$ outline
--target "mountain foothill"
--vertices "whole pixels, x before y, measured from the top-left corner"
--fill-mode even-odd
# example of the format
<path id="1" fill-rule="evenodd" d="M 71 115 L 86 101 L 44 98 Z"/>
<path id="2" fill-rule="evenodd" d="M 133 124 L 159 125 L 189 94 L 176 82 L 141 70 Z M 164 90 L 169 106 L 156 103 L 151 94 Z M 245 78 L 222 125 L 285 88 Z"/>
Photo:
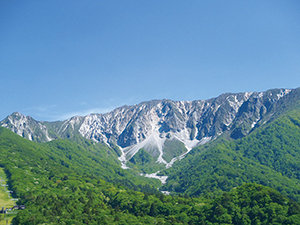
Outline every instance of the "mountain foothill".
<path id="1" fill-rule="evenodd" d="M 0 165 L 7 177 L 8 188 L 12 193 L 12 198 L 18 199 L 16 204 L 27 206 L 22 210 L 18 210 L 11 223 L 15 224 L 172 224 L 300 224 L 300 88 L 295 89 L 273 89 L 261 92 L 226 93 L 212 99 L 191 101 L 153 100 L 130 106 L 122 106 L 108 113 L 83 116 L 75 116 L 64 121 L 47 122 L 39 121 L 18 112 L 13 113 L 0 122 Z"/>

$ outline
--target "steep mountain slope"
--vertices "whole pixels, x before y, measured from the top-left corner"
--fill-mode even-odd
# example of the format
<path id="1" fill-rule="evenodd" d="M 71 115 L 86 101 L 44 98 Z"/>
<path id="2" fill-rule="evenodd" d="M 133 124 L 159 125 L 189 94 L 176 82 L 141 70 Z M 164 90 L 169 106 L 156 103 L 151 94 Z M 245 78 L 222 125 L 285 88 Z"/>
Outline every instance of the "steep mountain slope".
<path id="1" fill-rule="evenodd" d="M 22 138 L 5 128 L 0 128 L 0 165 L 5 171 L 8 176 L 9 189 L 13 191 L 14 198 L 18 198 L 17 204 L 26 206 L 25 210 L 19 210 L 13 224 L 31 225 L 36 224 L 147 224 L 218 224 L 222 223 L 231 224 L 298 224 L 300 220 L 300 205 L 270 188 L 255 184 L 245 184 L 212 200 L 203 198 L 186 198 L 175 196 L 167 196 L 160 194 L 143 193 L 131 190 L 122 185 L 114 185 L 100 179 L 102 171 L 98 170 L 103 162 L 97 162 L 97 156 L 92 148 L 85 150 L 68 140 L 58 140 L 43 144 L 31 142 Z M 128 177 L 127 170 L 123 170 L 123 178 L 132 179 Z M 111 167 L 106 163 L 107 169 L 106 173 L 110 172 Z M 143 189 L 150 188 L 149 184 Z M 95 143 L 89 141 L 85 144 Z M 114 170 L 114 176 L 118 176 Z"/>
<path id="2" fill-rule="evenodd" d="M 193 148 L 214 139 L 225 132 L 228 137 L 235 139 L 240 138 L 245 136 L 258 127 L 271 120 L 272 120 L 292 106 L 294 102 L 300 99 L 299 89 L 292 90 L 284 89 L 275 89 L 264 92 L 242 93 L 235 94 L 229 93 L 221 95 L 219 97 L 207 100 L 200 100 L 191 102 L 185 101 L 157 100 L 150 101 L 131 106 L 124 106 L 105 114 L 94 114 L 83 117 L 73 117 L 65 121 L 53 122 L 40 122 L 17 113 L 12 114 L 2 121 L 0 125 L 7 128 L 24 137 L 39 142 L 46 142 L 53 139 L 64 138 L 71 138 L 79 134 L 85 138 L 104 143 L 115 148 L 119 153 L 119 159 L 122 163 L 122 168 L 127 168 L 126 163 L 142 148 L 146 150 L 153 158 L 152 162 L 156 162 L 164 164 L 169 167 L 178 159 L 182 158 Z M 180 142 L 185 146 L 179 150 L 174 151 L 170 148 L 165 147 Z"/>
<path id="3" fill-rule="evenodd" d="M 14 131 L 17 135 L 7 129 L 0 127 L 0 164 L 9 176 L 9 184 L 20 204 L 26 204 L 26 210 L 19 212 L 17 219 L 18 224 L 98 224 L 152 224 L 156 223 L 175 224 L 298 224 L 300 220 L 300 206 L 283 195 L 300 202 L 299 186 L 300 182 L 300 89 L 291 90 L 278 89 L 260 93 L 225 94 L 207 101 L 177 102 L 168 100 L 145 102 L 135 106 L 124 106 L 104 115 L 96 114 L 84 117 L 73 117 L 66 121 L 50 122 L 40 122 L 17 113 L 8 116 L 1 125 Z M 159 181 L 139 176 L 134 169 L 128 170 L 121 169 L 118 157 L 128 166 L 144 172 L 162 170 L 159 175 L 168 176 L 167 182 L 160 190 L 192 196 L 202 196 L 199 198 L 187 198 L 161 195 L 151 184 L 159 186 Z M 133 191 L 144 190 L 147 194 Z M 29 141 L 18 136 L 33 140 Z M 173 163 L 173 168 L 168 167 Z"/>
<path id="4" fill-rule="evenodd" d="M 47 173 L 48 169 L 40 170 L 41 167 L 51 167 L 63 170 L 68 174 L 69 170 L 74 171 L 78 174 L 86 174 L 97 179 L 102 179 L 113 183 L 120 184 L 133 189 L 139 189 L 138 185 L 143 184 L 152 185 L 159 184 L 159 182 L 155 180 L 151 180 L 138 176 L 134 175 L 131 171 L 127 171 L 120 168 L 120 163 L 117 159 L 116 152 L 104 144 L 82 138 L 85 143 L 79 144 L 73 141 L 67 140 L 56 140 L 45 143 L 38 143 L 32 142 L 20 137 L 8 130 L 1 127 L 0 130 L 0 151 L 2 155 L 2 161 L 5 161 L 6 165 L 8 160 L 3 160 L 3 154 L 4 156 L 7 151 L 10 155 L 9 161 L 13 161 L 17 168 L 30 164 L 36 169 L 33 170 L 39 170 L 42 174 L 46 173 L 48 179 L 61 179 L 56 176 L 55 172 L 50 174 Z"/>
<path id="5" fill-rule="evenodd" d="M 21 136 L 25 138 L 33 141 L 40 142 L 50 141 L 55 138 L 54 137 L 50 137 L 49 133 L 49 129 L 41 122 L 39 122 L 35 120 L 31 117 L 29 116 L 25 116 L 18 112 L 16 112 L 10 115 L 2 121 L 0 122 L 1 126 L 7 128 Z"/>
<path id="6" fill-rule="evenodd" d="M 168 178 L 167 183 L 161 190 L 174 191 L 184 193 L 191 195 L 199 195 L 205 193 L 216 191 L 227 191 L 246 182 L 257 183 L 272 187 L 294 199 L 300 200 L 300 192 L 299 192 L 300 178 L 300 109 L 295 109 L 281 116 L 272 122 L 241 139 L 229 142 L 225 141 L 222 143 L 200 147 L 193 150 L 189 156 L 188 156 L 179 163 L 175 163 L 173 167 L 167 171 Z"/>

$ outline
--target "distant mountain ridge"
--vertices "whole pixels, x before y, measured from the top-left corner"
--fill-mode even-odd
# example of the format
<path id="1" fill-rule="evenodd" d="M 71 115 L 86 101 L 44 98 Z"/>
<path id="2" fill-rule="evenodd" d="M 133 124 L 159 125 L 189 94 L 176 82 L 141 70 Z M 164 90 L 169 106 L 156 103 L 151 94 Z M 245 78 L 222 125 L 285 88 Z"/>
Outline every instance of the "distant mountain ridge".
<path id="1" fill-rule="evenodd" d="M 291 90 L 289 89 L 274 89 L 263 92 L 227 93 L 208 100 L 184 101 L 160 100 L 147 101 L 133 106 L 123 106 L 105 114 L 93 114 L 86 116 L 75 116 L 65 121 L 51 122 L 36 121 L 32 117 L 23 115 L 17 112 L 10 115 L 0 122 L 0 125 L 9 129 L 21 136 L 30 140 L 38 142 L 47 142 L 55 139 L 64 138 L 69 138 L 79 135 L 97 142 L 102 142 L 114 147 L 118 146 L 120 150 L 119 159 L 122 163 L 123 168 L 126 168 L 126 163 L 142 148 L 146 150 L 157 162 L 166 164 L 167 167 L 172 165 L 174 161 L 185 156 L 192 148 L 214 139 L 223 134 L 233 139 L 237 139 L 245 136 L 258 127 L 275 118 L 281 113 L 295 105 L 300 99 L 300 88 Z M 183 143 L 186 150 L 179 153 L 174 153 L 166 152 L 166 142 Z M 170 155 L 174 158 L 166 160 L 166 154 Z"/>

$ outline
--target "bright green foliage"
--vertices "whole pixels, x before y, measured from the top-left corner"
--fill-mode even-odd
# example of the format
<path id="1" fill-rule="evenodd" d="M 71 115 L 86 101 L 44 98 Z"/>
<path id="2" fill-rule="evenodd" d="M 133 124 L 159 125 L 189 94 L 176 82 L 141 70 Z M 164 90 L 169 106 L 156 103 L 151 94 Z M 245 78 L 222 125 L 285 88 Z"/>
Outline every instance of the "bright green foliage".
<path id="1" fill-rule="evenodd" d="M 155 158 L 143 148 L 142 148 L 127 162 L 127 166 L 136 171 L 140 174 L 141 173 L 148 173 L 150 174 L 165 168 L 165 165 L 160 163 L 157 163 Z"/>
<path id="2" fill-rule="evenodd" d="M 80 145 L 64 140 L 55 141 L 45 144 L 40 144 L 28 141 L 1 127 L 0 132 L 0 166 L 4 168 L 8 176 L 10 188 L 14 191 L 15 197 L 19 199 L 18 204 L 25 204 L 27 209 L 19 211 L 14 224 L 30 225 L 41 224 L 94 224 L 200 224 L 204 222 L 208 224 L 217 224 L 221 223 L 234 224 L 243 224 L 238 222 L 259 221 L 263 224 L 270 221 L 276 222 L 280 221 L 286 224 L 296 224 L 299 220 L 300 207 L 298 203 L 293 202 L 272 189 L 257 185 L 251 184 L 236 188 L 228 193 L 213 200 L 201 198 L 190 198 L 166 196 L 154 191 L 152 187 L 144 183 L 125 170 L 120 170 L 120 175 L 113 165 L 113 161 L 103 164 L 101 157 L 97 157 L 98 150 L 104 158 L 104 153 L 91 142 L 87 142 L 86 147 L 90 143 L 93 148 L 84 148 Z M 120 180 L 115 184 L 104 181 L 114 178 Z M 131 190 L 138 189 L 146 191 L 146 193 Z M 120 185 L 122 180 L 124 185 Z M 108 171 L 103 168 L 107 167 Z"/>
<path id="3" fill-rule="evenodd" d="M 257 183 L 274 188 L 293 199 L 300 201 L 299 183 L 300 173 L 300 112 L 296 110 L 290 112 L 271 123 L 242 139 L 231 142 L 227 141 L 198 148 L 179 163 L 175 163 L 168 173 L 169 177 L 166 184 L 162 189 L 193 195 L 210 194 L 211 192 L 220 193 L 224 191 L 228 191 L 244 183 Z"/>
<path id="4" fill-rule="evenodd" d="M 170 174 L 167 184 L 163 188 L 165 187 L 169 190 L 195 196 L 203 194 L 208 194 L 211 192 L 220 193 L 223 191 L 228 191 L 235 187 L 242 185 L 244 183 L 258 183 L 275 188 L 279 190 L 286 190 L 287 193 L 295 198 L 299 198 L 298 187 L 298 181 L 294 179 L 290 179 L 267 167 L 246 158 L 242 157 L 237 153 L 233 151 L 223 144 L 219 144 L 219 145 L 205 152 L 193 160 L 191 159 L 189 162 L 180 166 L 186 166 L 184 171 L 179 171 L 174 174 Z"/>
<path id="5" fill-rule="evenodd" d="M 155 162 L 154 161 L 153 157 L 147 152 L 143 149 L 143 148 L 139 150 L 129 161 L 134 164 L 138 164 L 143 166 L 143 165 L 151 163 Z"/>
<path id="6" fill-rule="evenodd" d="M 291 112 L 287 115 L 275 121 L 264 129 L 259 130 L 253 135 L 251 135 L 244 140 L 237 141 L 236 144 L 235 150 L 243 154 L 243 156 L 251 159 L 263 165 L 265 165 L 281 173 L 285 176 L 292 178 L 300 179 L 300 111 L 295 111 Z"/>
<path id="7" fill-rule="evenodd" d="M 30 165 L 36 170 L 42 166 L 45 170 L 39 169 L 40 173 L 44 173 L 48 174 L 48 179 L 52 179 L 57 177 L 56 170 L 61 170 L 66 172 L 67 174 L 69 170 L 76 174 L 83 175 L 87 174 L 92 177 L 100 178 L 110 182 L 123 185 L 133 189 L 138 190 L 140 184 L 145 183 L 155 184 L 160 182 L 153 179 L 149 180 L 149 179 L 134 175 L 128 170 L 124 170 L 120 168 L 119 162 L 115 160 L 114 151 L 106 146 L 86 139 L 84 144 L 80 145 L 69 140 L 57 140 L 50 142 L 41 144 L 29 141 L 16 135 L 4 128 L 0 128 L 0 147 L 1 153 L 0 166 L 5 162 L 7 165 L 7 160 L 3 159 L 5 151 L 12 156 L 7 156 L 9 161 L 14 160 L 14 164 L 19 168 L 23 168 L 23 166 Z M 50 173 L 48 167 L 52 168 L 53 165 L 52 173 Z"/>
<path id="8" fill-rule="evenodd" d="M 223 195 L 213 200 L 212 206 L 209 210 L 205 211 L 205 219 L 214 224 L 287 224 L 300 224 L 300 219 L 299 214 L 295 216 L 294 213 L 299 212 L 299 205 L 295 202 L 291 201 L 273 189 L 255 184 L 246 184 L 227 193 L 223 193 Z"/>
<path id="9" fill-rule="evenodd" d="M 181 193 L 185 196 L 166 196 L 157 191 L 153 184 L 159 181 L 135 175 L 133 170 L 122 170 L 117 159 L 119 153 L 117 149 L 113 149 L 101 144 L 88 140 L 73 133 L 69 140 L 57 140 L 41 144 L 26 140 L 4 128 L 0 128 L 0 165 L 4 170 L 8 178 L 9 188 L 15 192 L 13 197 L 19 199 L 18 204 L 25 204 L 27 209 L 19 211 L 15 220 L 15 224 L 118 224 L 300 224 L 300 205 L 295 201 L 300 201 L 299 181 L 300 173 L 300 111 L 293 111 L 257 130 L 245 138 L 231 142 L 225 141 L 198 148 L 168 171 L 169 179 L 164 188 Z M 131 159 L 131 165 L 138 169 L 154 163 L 155 159 L 149 153 L 142 149 Z M 190 195 L 202 197 L 191 198 Z M 179 145 L 177 150 L 181 151 Z M 287 196 L 295 200 L 290 200 Z"/>
<path id="10" fill-rule="evenodd" d="M 183 143 L 178 140 L 174 139 L 171 140 L 167 139 L 164 144 L 164 151 L 163 158 L 168 162 L 170 162 L 174 157 L 178 156 L 183 153 L 187 151 Z"/>

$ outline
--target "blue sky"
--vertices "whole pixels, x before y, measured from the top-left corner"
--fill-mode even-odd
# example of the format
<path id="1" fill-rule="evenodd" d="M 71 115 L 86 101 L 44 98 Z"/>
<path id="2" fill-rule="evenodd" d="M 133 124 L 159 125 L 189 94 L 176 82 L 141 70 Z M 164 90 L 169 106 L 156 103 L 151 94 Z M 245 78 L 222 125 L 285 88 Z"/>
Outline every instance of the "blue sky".
<path id="1" fill-rule="evenodd" d="M 54 121 L 66 119 L 74 115 L 86 115 L 92 113 L 104 113 L 125 104 L 130 105 L 153 99 L 191 100 L 208 99 L 226 92 L 242 92 L 263 91 L 274 88 L 295 88 L 300 86 L 300 0 L 261 0 L 243 1 L 237 0 L 225 1 L 193 0 L 187 1 L 161 0 L 113 0 L 109 1 L 99 0 L 72 0 L 60 1 L 56 0 L 22 1 L 0 1 L 0 75 L 1 79 L 0 120 L 17 110 L 38 120 Z"/>

